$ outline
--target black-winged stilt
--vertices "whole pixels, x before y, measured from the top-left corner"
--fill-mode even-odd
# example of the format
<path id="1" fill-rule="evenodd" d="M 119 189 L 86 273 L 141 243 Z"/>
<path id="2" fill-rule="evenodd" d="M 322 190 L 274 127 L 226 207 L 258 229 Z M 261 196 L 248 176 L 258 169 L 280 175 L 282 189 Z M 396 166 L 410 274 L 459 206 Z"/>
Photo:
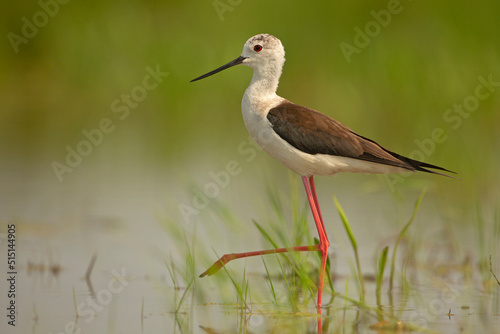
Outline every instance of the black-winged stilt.
<path id="1" fill-rule="evenodd" d="M 199 277 L 214 274 L 228 262 L 234 259 L 260 255 L 297 251 L 319 251 L 321 255 L 321 264 L 318 287 L 317 308 L 321 308 L 324 276 L 329 244 L 316 193 L 314 181 L 314 175 L 330 175 L 342 172 L 369 173 L 395 173 L 417 171 L 446 175 L 426 168 L 452 172 L 444 168 L 407 158 L 386 149 L 375 142 L 354 132 L 350 129 L 333 119 L 314 110 L 293 103 L 277 95 L 276 92 L 285 60 L 285 51 L 279 39 L 269 34 L 260 34 L 250 38 L 244 45 L 241 56 L 226 64 L 191 81 L 197 81 L 239 64 L 251 67 L 254 71 L 250 86 L 246 89 L 242 102 L 242 113 L 245 124 L 252 138 L 270 155 L 301 176 L 321 242 L 313 246 L 303 246 L 224 255 Z"/>

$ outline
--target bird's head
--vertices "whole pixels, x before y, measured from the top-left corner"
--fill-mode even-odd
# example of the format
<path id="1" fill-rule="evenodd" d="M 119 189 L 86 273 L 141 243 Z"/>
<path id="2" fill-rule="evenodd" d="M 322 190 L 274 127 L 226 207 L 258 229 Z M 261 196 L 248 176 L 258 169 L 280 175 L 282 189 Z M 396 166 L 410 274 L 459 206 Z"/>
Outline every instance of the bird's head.
<path id="1" fill-rule="evenodd" d="M 266 71 L 278 72 L 280 75 L 285 59 L 285 53 L 284 48 L 279 39 L 272 35 L 268 34 L 260 34 L 254 36 L 247 40 L 239 57 L 224 65 L 190 81 L 196 81 L 207 77 L 226 69 L 240 64 L 248 66 L 252 68 L 256 71 Z"/>

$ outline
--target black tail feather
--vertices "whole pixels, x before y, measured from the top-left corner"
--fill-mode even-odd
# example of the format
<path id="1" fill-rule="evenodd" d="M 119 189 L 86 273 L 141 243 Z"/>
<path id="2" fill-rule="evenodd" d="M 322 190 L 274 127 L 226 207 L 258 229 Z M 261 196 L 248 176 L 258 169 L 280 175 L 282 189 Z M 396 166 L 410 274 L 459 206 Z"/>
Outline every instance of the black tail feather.
<path id="1" fill-rule="evenodd" d="M 442 167 L 423 162 L 405 157 L 393 152 L 387 150 L 387 153 L 388 152 L 396 158 L 406 163 L 411 166 L 414 170 L 424 172 L 440 175 L 453 178 L 458 180 L 458 178 L 442 173 L 433 170 L 429 170 L 428 168 L 443 171 L 450 173 L 456 174 L 456 172 L 446 169 Z"/>

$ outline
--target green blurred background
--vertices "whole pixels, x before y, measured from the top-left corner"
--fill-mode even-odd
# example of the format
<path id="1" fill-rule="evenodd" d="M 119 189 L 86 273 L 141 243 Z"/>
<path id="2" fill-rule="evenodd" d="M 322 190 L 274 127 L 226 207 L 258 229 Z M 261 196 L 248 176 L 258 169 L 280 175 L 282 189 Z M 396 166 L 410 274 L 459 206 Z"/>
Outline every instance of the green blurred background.
<path id="1" fill-rule="evenodd" d="M 171 187 L 168 180 L 184 185 L 208 181 L 207 171 L 223 169 L 229 159 L 242 160 L 235 147 L 249 139 L 240 114 L 240 101 L 251 77 L 251 69 L 241 66 L 196 83 L 188 81 L 237 57 L 245 41 L 253 35 L 265 32 L 279 37 L 285 46 L 287 60 L 278 93 L 296 103 L 316 109 L 340 121 L 360 133 L 401 154 L 410 154 L 419 148 L 416 142 L 428 139 L 435 128 L 442 128 L 448 137 L 424 157 L 426 161 L 454 170 L 463 181 L 453 182 L 446 178 L 425 179 L 438 185 L 444 201 L 458 208 L 476 202 L 494 204 L 500 194 L 498 185 L 500 140 L 500 86 L 469 115 L 449 123 L 443 118 L 447 110 L 474 93 L 480 76 L 500 83 L 500 3 L 496 1 L 465 2 L 447 1 L 262 1 L 72 1 L 58 6 L 56 13 L 40 26 L 35 36 L 13 48 L 8 33 L 21 35 L 25 16 L 30 23 L 43 6 L 35 1 L 12 2 L 1 13 L 1 30 L 4 36 L 1 49 L 0 152 L 4 208 L 2 217 L 23 216 L 23 208 L 13 202 L 59 184 L 52 165 L 54 161 L 65 163 L 67 145 L 73 148 L 84 138 L 81 131 L 95 129 L 103 118 L 110 118 L 116 127 L 71 173 L 64 174 L 64 184 L 77 188 L 121 175 L 121 182 L 132 176 L 124 170 L 131 170 L 137 180 L 163 174 L 161 181 L 166 200 L 178 201 L 179 188 Z M 113 101 L 142 83 L 148 66 L 170 73 L 121 121 L 111 108 Z M 340 48 L 341 43 L 355 44 L 355 27 L 363 30 L 374 18 L 371 11 L 387 10 L 388 6 L 395 6 L 401 10 L 348 61 Z M 253 164 L 273 176 L 283 172 L 282 166 L 265 156 Z"/>
<path id="2" fill-rule="evenodd" d="M 119 316 L 100 314 L 90 326 L 98 332 L 114 321 L 127 332 L 139 332 L 139 305 L 164 316 L 148 317 L 147 324 L 158 318 L 171 318 L 170 296 L 153 307 L 151 301 L 173 293 L 165 263 L 183 262 L 189 244 L 203 254 L 195 266 L 196 277 L 220 254 L 269 247 L 251 222 L 265 223 L 274 219 L 268 194 L 278 192 L 287 199 L 301 183 L 296 176 L 294 186 L 283 166 L 263 153 L 243 154 L 237 147 L 252 148 L 241 114 L 240 101 L 251 78 L 252 70 L 242 65 L 195 83 L 189 81 L 238 57 L 247 38 L 260 33 L 272 33 L 284 43 L 287 58 L 278 93 L 289 100 L 315 109 L 333 117 L 359 133 L 400 154 L 413 156 L 457 172 L 461 181 L 430 175 L 406 177 L 343 174 L 336 177 L 317 178 L 318 192 L 328 232 L 333 243 L 348 244 L 331 197 L 338 198 L 350 220 L 360 247 L 362 263 L 369 273 L 377 249 L 381 249 L 407 221 L 420 191 L 429 188 L 410 232 L 413 239 L 423 240 L 422 251 L 436 252 L 432 242 L 452 244 L 454 259 L 444 258 L 444 264 L 466 263 L 469 256 L 489 275 L 486 264 L 488 254 L 493 254 L 493 267 L 498 269 L 498 235 L 492 234 L 495 218 L 498 232 L 500 160 L 500 1 L 292 1 L 235 0 L 147 1 L 70 1 L 64 4 L 52 0 L 8 2 L 0 12 L 0 30 L 3 36 L 0 51 L 0 232 L 5 234 L 7 223 L 17 223 L 19 277 L 19 313 L 24 331 L 61 332 L 74 317 L 74 305 L 88 297 L 88 290 L 81 278 L 93 255 L 99 254 L 93 279 L 97 290 L 108 282 L 110 269 L 125 268 L 132 284 L 121 297 Z M 194 206 L 193 201 L 232 160 L 241 168 L 198 213 L 185 219 L 180 206 Z M 25 275 L 28 263 L 57 263 L 61 279 L 48 288 L 37 283 L 38 275 Z M 57 178 L 53 164 L 66 165 L 67 151 L 79 148 L 89 153 Z M 368 41 L 347 59 L 340 46 L 362 42 L 356 31 L 374 28 Z M 113 130 L 98 137 L 98 144 L 87 148 L 84 132 L 98 128 L 104 120 Z M 349 253 L 332 247 L 341 275 L 348 272 Z M 156 89 L 142 89 L 144 79 L 156 68 L 163 74 Z M 453 107 L 464 102 L 477 104 L 470 113 L 455 114 Z M 389 21 L 380 26 L 373 18 L 396 8 Z M 128 108 L 121 98 L 134 94 L 142 100 Z M 194 326 L 226 319 L 226 311 L 206 321 L 196 322 Z M 214 280 L 205 280 L 198 291 L 210 291 Z M 477 88 L 483 79 L 494 81 L 490 89 Z M 300 189 L 298 195 L 308 214 L 306 198 Z M 473 306 L 466 314 L 486 314 Z M 432 134 L 440 131 L 439 142 L 432 142 Z M 474 97 L 477 93 L 490 95 L 480 101 Z M 233 270 L 246 263 L 234 261 Z M 160 290 L 151 283 L 158 277 Z"/>

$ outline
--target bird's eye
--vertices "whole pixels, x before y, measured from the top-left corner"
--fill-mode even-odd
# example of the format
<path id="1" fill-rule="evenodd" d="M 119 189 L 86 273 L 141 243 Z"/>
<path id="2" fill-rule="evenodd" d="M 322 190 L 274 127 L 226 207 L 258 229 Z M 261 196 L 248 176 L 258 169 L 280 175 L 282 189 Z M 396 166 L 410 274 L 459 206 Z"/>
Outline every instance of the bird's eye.
<path id="1" fill-rule="evenodd" d="M 254 51 L 259 52 L 261 51 L 263 47 L 260 45 L 255 45 L 254 47 Z"/>

